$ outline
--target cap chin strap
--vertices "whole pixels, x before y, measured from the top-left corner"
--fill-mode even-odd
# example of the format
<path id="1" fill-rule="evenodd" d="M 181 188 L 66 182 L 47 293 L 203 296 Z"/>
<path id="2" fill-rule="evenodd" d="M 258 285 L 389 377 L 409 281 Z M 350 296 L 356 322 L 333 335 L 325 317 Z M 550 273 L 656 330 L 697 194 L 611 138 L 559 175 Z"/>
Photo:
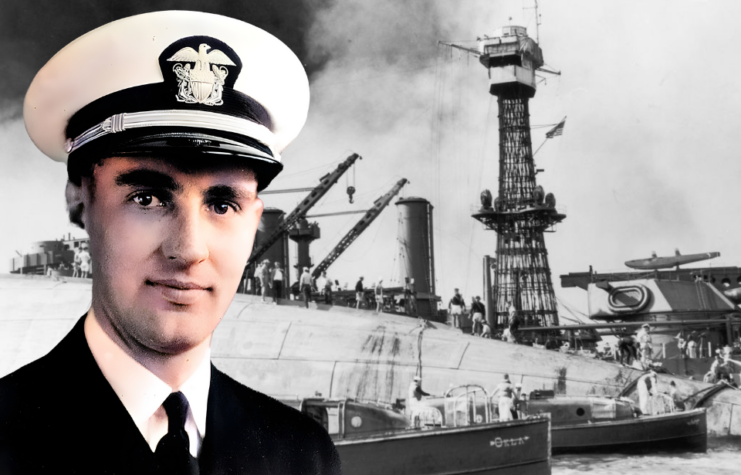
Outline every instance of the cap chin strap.
<path id="1" fill-rule="evenodd" d="M 275 136 L 269 129 L 262 125 L 246 119 L 217 113 L 194 110 L 160 110 L 117 114 L 90 128 L 74 139 L 68 138 L 65 144 L 65 149 L 68 154 L 73 152 L 89 142 L 104 136 L 128 130 L 151 127 L 185 127 L 218 130 L 233 133 L 250 137 L 266 145 L 273 153 L 272 155 L 262 152 L 257 153 L 270 160 L 280 162 L 280 154 L 274 150 L 275 142 Z"/>

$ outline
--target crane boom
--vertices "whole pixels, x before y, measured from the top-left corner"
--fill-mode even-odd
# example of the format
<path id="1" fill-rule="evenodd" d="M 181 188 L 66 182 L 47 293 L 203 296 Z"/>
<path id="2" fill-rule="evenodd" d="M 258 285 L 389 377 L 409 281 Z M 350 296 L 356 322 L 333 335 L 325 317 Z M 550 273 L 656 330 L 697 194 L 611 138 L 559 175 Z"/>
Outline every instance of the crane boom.
<path id="1" fill-rule="evenodd" d="M 261 195 L 272 194 L 290 193 L 307 191 L 311 191 L 315 188 L 309 187 L 306 187 L 302 188 L 297 188 L 277 190 L 265 190 L 260 193 Z"/>
<path id="2" fill-rule="evenodd" d="M 356 214 L 365 213 L 369 210 L 357 210 L 337 212 L 317 214 L 313 215 L 309 215 L 305 216 L 307 219 L 312 218 L 324 217 L 344 215 L 351 214 Z"/>
<path id="3" fill-rule="evenodd" d="M 280 224 L 269 237 L 254 249 L 248 262 L 247 267 L 258 261 L 261 256 L 285 233 L 316 204 L 354 163 L 358 159 L 363 159 L 357 154 L 353 154 L 345 160 L 333 171 L 327 174 L 320 179 L 320 184 L 309 193 L 299 204 Z"/>
<path id="4" fill-rule="evenodd" d="M 470 48 L 454 44 L 441 41 L 437 43 L 447 46 L 464 51 L 471 54 L 475 55 L 476 57 L 481 56 L 481 52 L 475 49 Z"/>
<path id="5" fill-rule="evenodd" d="M 395 184 L 391 190 L 376 200 L 372 208 L 370 208 L 357 224 L 347 233 L 329 254 L 312 272 L 312 277 L 317 278 L 331 266 L 334 262 L 354 241 L 362 232 L 364 232 L 390 202 L 399 192 L 404 185 L 408 183 L 407 179 L 403 178 Z"/>

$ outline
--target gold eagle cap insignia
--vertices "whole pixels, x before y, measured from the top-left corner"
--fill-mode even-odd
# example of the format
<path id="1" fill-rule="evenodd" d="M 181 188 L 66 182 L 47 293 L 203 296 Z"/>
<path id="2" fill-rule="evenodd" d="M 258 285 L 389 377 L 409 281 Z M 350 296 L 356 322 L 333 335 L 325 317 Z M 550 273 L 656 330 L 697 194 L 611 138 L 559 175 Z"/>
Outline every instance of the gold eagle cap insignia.
<path id="1" fill-rule="evenodd" d="M 226 78 L 229 72 L 225 66 L 237 66 L 226 54 L 219 50 L 207 51 L 212 48 L 207 44 L 201 43 L 197 52 L 191 47 L 182 48 L 166 61 L 178 62 L 173 68 L 178 80 L 179 89 L 176 98 L 179 102 L 194 103 L 217 106 L 223 105 L 222 93 Z M 185 66 L 179 62 L 185 62 Z M 195 63 L 191 69 L 191 63 Z"/>

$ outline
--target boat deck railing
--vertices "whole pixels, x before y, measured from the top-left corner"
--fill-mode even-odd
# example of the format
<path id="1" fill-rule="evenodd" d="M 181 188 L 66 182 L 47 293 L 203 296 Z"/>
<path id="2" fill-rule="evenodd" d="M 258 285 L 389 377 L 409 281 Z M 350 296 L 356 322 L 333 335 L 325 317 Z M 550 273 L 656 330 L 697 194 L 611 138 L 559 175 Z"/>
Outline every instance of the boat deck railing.
<path id="1" fill-rule="evenodd" d="M 445 425 L 448 427 L 459 427 L 482 423 L 487 423 L 492 421 L 492 416 L 490 404 L 490 397 L 487 391 L 481 385 L 462 385 L 448 390 L 444 395 Z"/>

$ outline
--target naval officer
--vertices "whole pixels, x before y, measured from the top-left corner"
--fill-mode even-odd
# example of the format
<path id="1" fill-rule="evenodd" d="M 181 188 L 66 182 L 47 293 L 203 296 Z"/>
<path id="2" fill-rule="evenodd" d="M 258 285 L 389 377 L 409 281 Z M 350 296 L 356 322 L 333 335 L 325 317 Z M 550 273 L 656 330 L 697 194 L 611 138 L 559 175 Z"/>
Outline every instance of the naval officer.
<path id="1" fill-rule="evenodd" d="M 39 71 L 27 92 L 23 114 L 30 138 L 45 155 L 68 164 L 66 197 L 70 219 L 89 233 L 93 268 L 92 305 L 68 335 L 47 355 L 0 380 L 0 474 L 75 473 L 114 474 L 339 474 L 339 458 L 325 430 L 304 415 L 231 379 L 210 363 L 210 337 L 232 301 L 251 251 L 263 204 L 257 196 L 283 168 L 280 154 L 301 130 L 308 111 L 308 80 L 299 60 L 286 46 L 266 32 L 238 20 L 204 13 L 179 11 L 151 13 L 119 20 L 90 32 L 61 50 Z"/>

